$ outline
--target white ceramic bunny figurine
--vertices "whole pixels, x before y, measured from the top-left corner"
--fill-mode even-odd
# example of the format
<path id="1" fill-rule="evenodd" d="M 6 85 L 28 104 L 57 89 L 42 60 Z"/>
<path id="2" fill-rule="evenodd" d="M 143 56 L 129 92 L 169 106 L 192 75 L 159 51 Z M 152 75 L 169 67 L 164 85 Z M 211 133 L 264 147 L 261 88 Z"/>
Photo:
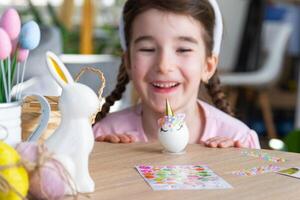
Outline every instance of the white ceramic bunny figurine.
<path id="1" fill-rule="evenodd" d="M 86 193 L 93 192 L 95 187 L 94 181 L 91 179 L 88 168 L 89 156 L 93 148 L 94 142 L 94 137 L 91 125 L 90 118 L 93 113 L 97 112 L 100 106 L 100 101 L 94 91 L 89 87 L 79 83 L 74 82 L 74 81 L 64 64 L 60 61 L 56 55 L 50 52 L 46 53 L 48 67 L 49 71 L 57 82 L 62 88 L 62 93 L 59 102 L 59 109 L 61 113 L 61 122 L 59 126 L 51 136 L 45 142 L 50 151 L 54 152 L 57 159 L 59 159 L 69 172 L 76 186 L 77 192 Z"/>
<path id="2" fill-rule="evenodd" d="M 184 120 L 186 115 L 182 113 L 174 115 L 174 114 L 169 104 L 168 100 L 166 100 L 166 116 L 163 117 L 158 120 L 159 126 L 160 128 L 158 132 L 158 138 L 160 142 L 163 146 L 165 148 L 164 151 L 165 152 L 173 154 L 180 154 L 184 153 L 184 150 L 189 140 L 189 132 Z"/>

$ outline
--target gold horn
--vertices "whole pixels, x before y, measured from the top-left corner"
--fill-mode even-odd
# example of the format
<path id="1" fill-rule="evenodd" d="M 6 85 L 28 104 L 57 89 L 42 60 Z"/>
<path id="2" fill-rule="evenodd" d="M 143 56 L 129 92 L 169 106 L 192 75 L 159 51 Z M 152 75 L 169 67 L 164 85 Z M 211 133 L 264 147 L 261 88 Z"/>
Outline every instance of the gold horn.
<path id="1" fill-rule="evenodd" d="M 165 112 L 166 116 L 174 116 L 174 114 L 169 103 L 168 99 L 166 99 L 166 112 L 165 110 L 166 114 Z"/>

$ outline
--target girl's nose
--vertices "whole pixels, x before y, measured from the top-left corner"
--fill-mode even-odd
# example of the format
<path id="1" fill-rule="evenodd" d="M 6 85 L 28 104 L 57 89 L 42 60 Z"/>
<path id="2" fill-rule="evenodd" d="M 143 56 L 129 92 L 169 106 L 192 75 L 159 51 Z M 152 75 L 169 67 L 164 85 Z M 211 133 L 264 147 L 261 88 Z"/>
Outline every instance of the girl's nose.
<path id="1" fill-rule="evenodd" d="M 157 72 L 162 73 L 167 73 L 172 71 L 173 70 L 172 61 L 171 55 L 166 51 L 164 50 L 160 50 L 159 53 L 157 60 Z"/>

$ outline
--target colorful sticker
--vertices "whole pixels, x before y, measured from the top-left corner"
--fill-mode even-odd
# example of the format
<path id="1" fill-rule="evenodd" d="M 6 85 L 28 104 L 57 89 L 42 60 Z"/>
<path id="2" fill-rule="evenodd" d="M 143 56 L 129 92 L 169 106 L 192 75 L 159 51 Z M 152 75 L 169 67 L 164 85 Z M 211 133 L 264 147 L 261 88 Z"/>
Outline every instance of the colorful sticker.
<path id="1" fill-rule="evenodd" d="M 297 178 L 299 179 L 300 177 L 300 167 L 294 167 L 292 168 L 285 169 L 277 172 L 280 174 L 285 175 L 292 177 Z"/>
<path id="2" fill-rule="evenodd" d="M 253 176 L 262 174 L 272 172 L 276 172 L 280 170 L 281 168 L 278 166 L 270 165 L 266 165 L 268 166 L 262 166 L 254 167 L 249 169 L 245 169 L 231 172 L 231 174 L 238 176 Z"/>
<path id="3" fill-rule="evenodd" d="M 270 154 L 258 151 L 243 151 L 240 153 L 244 156 L 248 156 L 258 158 L 265 161 L 274 162 L 278 163 L 279 162 L 286 162 L 286 159 L 278 157 L 272 156 Z"/>
<path id="4" fill-rule="evenodd" d="M 212 189 L 224 189 L 231 188 L 233 187 L 216 174 L 206 166 L 198 165 L 181 165 L 159 166 L 151 166 L 139 165 L 141 166 L 136 166 L 136 168 L 145 180 L 152 188 L 154 190 L 189 190 Z"/>

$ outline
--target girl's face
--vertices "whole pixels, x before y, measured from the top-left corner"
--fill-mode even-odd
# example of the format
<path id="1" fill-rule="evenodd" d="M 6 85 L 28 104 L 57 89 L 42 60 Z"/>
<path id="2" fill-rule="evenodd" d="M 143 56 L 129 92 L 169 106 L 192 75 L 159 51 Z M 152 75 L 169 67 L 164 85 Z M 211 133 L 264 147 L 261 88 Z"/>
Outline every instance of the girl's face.
<path id="1" fill-rule="evenodd" d="M 165 102 L 167 98 L 170 102 L 172 107 L 175 111 L 180 111 L 184 112 L 188 106 L 195 105 L 201 80 L 207 82 L 213 74 L 215 70 L 217 60 L 215 56 L 207 57 L 205 50 L 205 44 L 203 40 L 203 29 L 202 24 L 191 17 L 183 15 L 163 12 L 155 9 L 151 9 L 137 16 L 133 23 L 129 54 L 126 61 L 128 73 L 132 80 L 134 85 L 144 104 L 156 112 L 163 113 L 165 109 Z"/>

